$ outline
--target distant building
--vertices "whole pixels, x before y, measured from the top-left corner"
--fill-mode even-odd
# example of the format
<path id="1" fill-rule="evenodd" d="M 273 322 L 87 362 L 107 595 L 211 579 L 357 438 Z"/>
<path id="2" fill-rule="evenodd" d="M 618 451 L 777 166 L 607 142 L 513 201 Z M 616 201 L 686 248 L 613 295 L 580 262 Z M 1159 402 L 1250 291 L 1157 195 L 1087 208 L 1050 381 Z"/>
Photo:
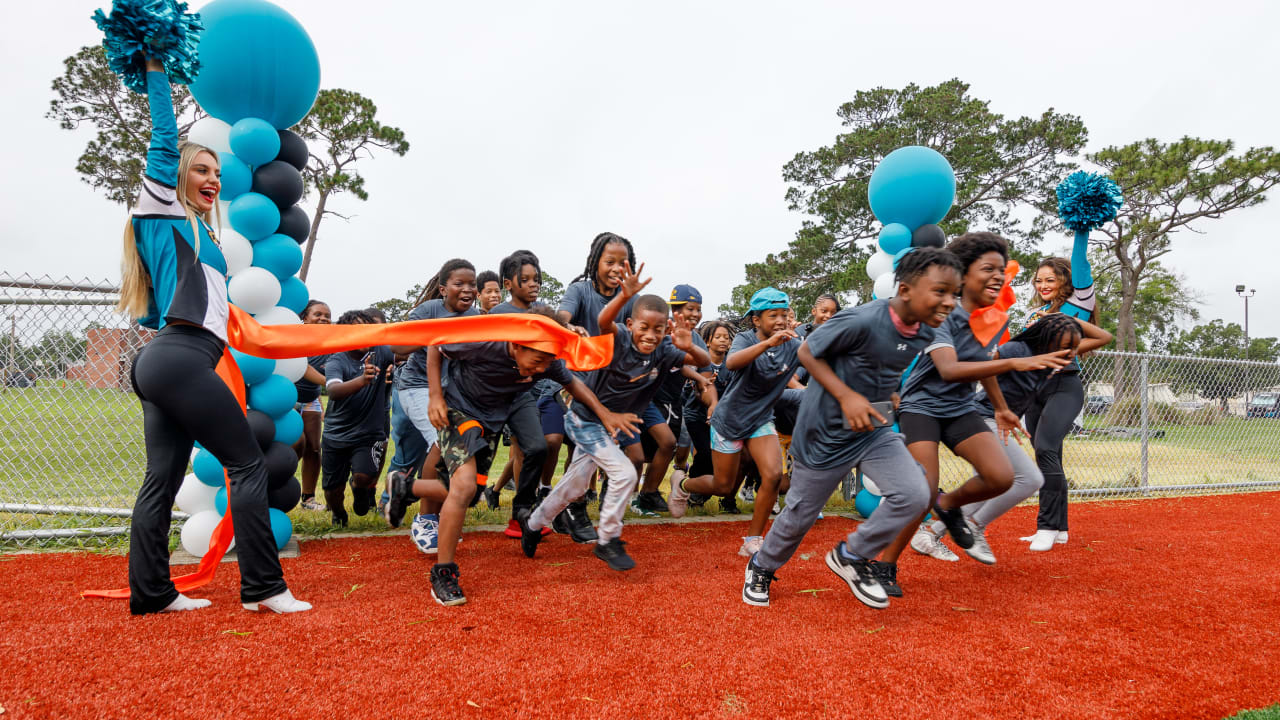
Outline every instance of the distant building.
<path id="1" fill-rule="evenodd" d="M 91 329 L 86 332 L 87 344 L 85 361 L 68 367 L 66 379 L 84 382 L 88 388 L 131 390 L 129 371 L 134 358 L 139 350 L 155 335 L 154 331 L 136 326 L 131 328 L 101 328 Z"/>

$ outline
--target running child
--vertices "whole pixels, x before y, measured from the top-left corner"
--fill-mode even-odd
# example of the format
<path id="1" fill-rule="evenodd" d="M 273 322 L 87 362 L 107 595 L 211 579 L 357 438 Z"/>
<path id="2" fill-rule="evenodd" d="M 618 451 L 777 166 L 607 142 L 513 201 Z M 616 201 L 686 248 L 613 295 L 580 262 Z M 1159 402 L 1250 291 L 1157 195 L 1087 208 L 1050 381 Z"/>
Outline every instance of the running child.
<path id="1" fill-rule="evenodd" d="M 298 395 L 297 409 L 300 413 L 304 426 L 303 433 L 293 448 L 299 457 L 301 468 L 301 507 L 306 510 L 319 511 L 326 507 L 315 499 L 315 492 L 320 473 L 320 449 L 322 437 L 323 408 L 319 398 L 321 386 L 325 384 L 325 371 L 327 354 L 308 357 L 308 367 L 303 377 L 295 385 Z M 311 299 L 298 315 L 304 324 L 331 324 L 331 314 L 329 306 L 321 301 Z"/>
<path id="2" fill-rule="evenodd" d="M 326 387 L 330 400 L 323 434 L 321 456 L 323 477 L 322 485 L 334 525 L 346 526 L 349 518 L 344 506 L 345 486 L 350 482 L 353 498 L 353 511 L 360 516 L 366 515 L 374 505 L 379 461 L 374 447 L 386 439 L 388 392 L 387 375 L 393 366 L 394 356 L 389 346 L 377 346 L 331 354 L 326 363 Z M 374 323 L 374 319 L 364 310 L 345 312 L 338 320 L 339 325 Z"/>
<path id="3" fill-rule="evenodd" d="M 1008 252 L 1006 240 L 991 232 L 972 232 L 952 240 L 947 247 L 963 264 L 960 301 L 940 326 L 904 381 L 898 422 L 910 452 L 924 468 L 931 492 L 937 492 L 939 477 L 938 447 L 940 442 L 971 465 L 977 473 L 954 490 L 937 496 L 932 508 L 958 546 L 977 561 L 991 563 L 993 559 L 982 532 L 967 523 L 960 507 L 1001 495 L 1013 485 L 1014 471 L 997 435 L 992 433 L 977 409 L 974 382 L 981 381 L 993 404 L 995 421 L 1002 436 L 1021 428 L 1018 416 L 1008 409 L 995 377 L 1003 372 L 1061 368 L 1069 363 L 1070 349 L 1032 357 L 990 360 L 1003 332 L 1003 327 L 980 337 L 973 329 L 970 317 L 995 303 L 1004 287 Z M 915 532 L 909 527 L 887 548 L 874 568 L 885 591 L 891 596 L 900 597 L 902 592 L 897 580 L 897 561 Z"/>
<path id="4" fill-rule="evenodd" d="M 816 299 L 811 309 L 811 320 L 797 328 L 797 332 L 801 337 L 805 337 L 817 327 L 823 324 L 841 309 L 838 298 L 833 293 L 824 293 Z"/>
<path id="5" fill-rule="evenodd" d="M 503 301 L 502 294 L 502 283 L 498 273 L 488 270 L 478 273 L 476 280 L 477 292 L 477 302 L 481 313 L 488 313 Z"/>
<path id="6" fill-rule="evenodd" d="M 682 396 L 683 408 L 682 414 L 684 427 L 688 432 L 693 453 L 693 460 L 687 471 L 677 470 L 672 473 L 671 484 L 674 488 L 687 476 L 697 477 L 713 474 L 709 419 L 719 398 L 725 392 L 731 374 L 723 366 L 735 334 L 735 327 L 722 319 L 703 323 L 698 332 L 707 347 L 711 362 L 696 369 L 699 375 L 709 383 L 687 384 Z M 719 503 L 721 512 L 738 513 L 735 491 L 721 496 Z M 712 496 L 701 494 L 690 494 L 689 505 L 702 506 Z"/>
<path id="7" fill-rule="evenodd" d="M 723 496 L 734 489 L 744 448 L 755 463 L 761 476 L 761 486 L 756 495 L 750 529 L 738 554 L 748 557 L 759 549 L 766 523 L 778 495 L 783 473 L 783 455 L 773 420 L 774 406 L 791 380 L 799 364 L 797 357 L 800 342 L 789 326 L 789 300 L 787 294 L 768 286 L 756 292 L 751 299 L 748 317 L 753 329 L 741 331 L 735 338 L 724 365 L 732 376 L 710 419 L 714 474 L 687 478 L 672 486 L 669 505 L 673 517 L 682 517 L 687 510 L 690 492 Z"/>
<path id="8" fill-rule="evenodd" d="M 614 353 L 609 366 L 589 373 L 584 380 L 608 410 L 636 420 L 636 413 L 649 406 L 663 376 L 673 367 L 686 364 L 705 366 L 711 358 L 692 341 L 691 333 L 679 316 L 669 319 L 667 305 L 660 296 L 644 295 L 635 298 L 632 317 L 628 318 L 624 327 L 615 325 L 615 319 L 649 281 L 639 279 L 643 264 L 633 275 L 629 263 L 623 263 L 619 291 L 600 313 L 598 320 L 600 331 L 614 334 Z M 574 403 L 565 416 L 566 431 L 576 447 L 569 467 L 560 482 L 532 513 L 519 516 L 524 528 L 522 542 L 526 555 L 532 558 L 542 537 L 540 530 L 586 490 L 593 469 L 597 466 L 606 472 L 609 480 L 601 499 L 599 537 L 593 552 L 613 570 L 624 571 L 634 568 L 634 561 L 626 552 L 620 536 L 626 505 L 638 479 L 635 467 L 621 447 L 617 432 L 610 430 L 605 418 L 585 403 Z"/>
<path id="9" fill-rule="evenodd" d="M 803 395 L 791 446 L 793 461 L 792 480 L 787 504 L 746 566 L 742 597 L 745 604 L 768 606 L 771 583 L 777 579 L 776 572 L 791 558 L 827 501 L 851 469 L 858 466 L 875 477 L 884 497 L 875 513 L 825 555 L 826 566 L 846 582 L 857 599 L 872 608 L 886 608 L 890 602 L 870 563 L 901 530 L 910 526 L 929 505 L 931 495 L 923 472 L 905 447 L 902 436 L 891 429 L 893 415 L 888 406 L 894 403 L 901 374 L 918 354 L 934 340 L 934 329 L 944 322 L 955 305 L 961 263 L 948 251 L 926 247 L 903 256 L 896 269 L 897 296 L 842 310 L 814 331 L 797 352 L 801 362 L 813 376 Z"/>

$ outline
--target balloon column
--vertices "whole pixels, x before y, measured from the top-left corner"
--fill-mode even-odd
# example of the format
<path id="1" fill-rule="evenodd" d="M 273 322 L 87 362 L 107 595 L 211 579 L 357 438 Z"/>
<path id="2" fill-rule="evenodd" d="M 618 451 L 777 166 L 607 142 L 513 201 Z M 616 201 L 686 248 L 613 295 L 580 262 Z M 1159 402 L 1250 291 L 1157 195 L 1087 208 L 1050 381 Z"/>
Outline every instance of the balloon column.
<path id="1" fill-rule="evenodd" d="M 921 146 L 908 146 L 890 152 L 874 169 L 868 187 L 868 198 L 873 214 L 884 225 L 878 237 L 879 250 L 868 260 L 866 267 L 868 275 L 874 282 L 873 298 L 888 298 L 897 294 L 893 273 L 901 256 L 917 247 L 943 247 L 946 242 L 945 234 L 937 225 L 948 213 L 955 199 L 956 181 L 954 172 L 946 158 L 935 150 Z"/>
<path id="2" fill-rule="evenodd" d="M 187 138 L 216 151 L 221 161 L 223 226 L 219 239 L 227 265 L 229 299 L 264 325 L 295 324 L 310 295 L 304 283 L 295 276 L 301 267 L 311 220 L 297 204 L 305 192 L 301 173 L 309 159 L 305 141 L 289 129 L 307 115 L 319 90 L 319 60 L 309 35 L 288 12 L 264 0 L 216 0 L 199 10 L 204 27 L 199 46 L 200 71 L 189 91 L 209 116 L 192 125 Z M 280 549 L 292 534 L 292 523 L 285 513 L 299 503 L 301 488 L 294 475 L 299 460 L 291 447 L 303 433 L 302 418 L 295 409 L 295 385 L 307 368 L 306 358 L 271 360 L 232 351 L 247 386 L 249 424 L 267 460 L 271 525 Z M 192 460 L 193 474 L 187 477 L 176 498 L 180 509 L 191 514 L 181 530 L 182 547 L 194 556 L 203 556 L 227 506 L 222 467 L 209 451 L 200 449 Z"/>

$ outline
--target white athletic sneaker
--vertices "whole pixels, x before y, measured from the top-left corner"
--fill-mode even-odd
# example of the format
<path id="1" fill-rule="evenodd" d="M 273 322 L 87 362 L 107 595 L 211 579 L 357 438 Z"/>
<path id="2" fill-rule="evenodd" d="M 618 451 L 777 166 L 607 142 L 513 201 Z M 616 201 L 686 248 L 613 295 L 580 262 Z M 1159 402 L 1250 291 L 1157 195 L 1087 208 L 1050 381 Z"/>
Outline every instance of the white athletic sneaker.
<path id="1" fill-rule="evenodd" d="M 285 591 L 262 601 L 253 603 L 242 603 L 243 608 L 250 611 L 258 612 L 264 609 L 272 611 L 278 614 L 286 614 L 307 611 L 312 609 L 312 604 L 303 601 L 297 600 L 287 588 Z"/>
<path id="2" fill-rule="evenodd" d="M 1038 530 L 1031 540 L 1029 549 L 1032 551 L 1041 552 L 1051 550 L 1056 541 L 1057 531 L 1051 530 Z"/>
<path id="3" fill-rule="evenodd" d="M 1056 544 L 1068 544 L 1068 531 L 1059 531 L 1056 536 L 1055 541 Z"/>
<path id="4" fill-rule="evenodd" d="M 941 539 L 925 528 L 919 528 L 910 541 L 911 548 L 918 553 L 939 560 L 950 562 L 958 562 L 958 556 L 942 543 Z"/>
<path id="5" fill-rule="evenodd" d="M 668 510 L 672 518 L 678 518 L 683 517 L 686 513 L 688 508 L 690 493 L 683 488 L 681 481 L 676 479 L 673 472 L 671 488 L 667 501 Z"/>
<path id="6" fill-rule="evenodd" d="M 674 488 L 683 480 L 687 477 L 686 471 L 678 468 L 671 471 L 669 478 L 670 486 Z"/>
<path id="7" fill-rule="evenodd" d="M 763 544 L 763 536 L 749 536 L 743 538 L 744 542 L 738 553 L 741 557 L 751 557 L 760 550 Z"/>
<path id="8" fill-rule="evenodd" d="M 180 593 L 169 605 L 158 612 L 164 613 L 188 611 L 199 609 L 210 606 L 212 604 L 210 600 L 201 598 L 190 598 Z"/>
<path id="9" fill-rule="evenodd" d="M 984 564 L 993 565 L 996 563 L 996 559 L 985 537 L 984 529 L 978 527 L 971 519 L 966 521 L 974 538 L 974 542 L 973 546 L 965 550 L 970 557 Z"/>

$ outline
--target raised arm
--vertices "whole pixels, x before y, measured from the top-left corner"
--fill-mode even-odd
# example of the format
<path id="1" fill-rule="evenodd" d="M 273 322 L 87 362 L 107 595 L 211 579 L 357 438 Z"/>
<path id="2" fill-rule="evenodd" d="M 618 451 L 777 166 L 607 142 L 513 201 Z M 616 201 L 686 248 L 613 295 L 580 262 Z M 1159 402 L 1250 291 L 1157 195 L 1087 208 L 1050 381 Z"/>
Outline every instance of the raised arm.
<path id="1" fill-rule="evenodd" d="M 1070 350 L 1062 350 L 1046 354 L 1023 358 L 1013 358 L 974 362 L 960 362 L 953 346 L 936 347 L 928 353 L 941 378 L 947 382 L 973 382 L 1011 371 L 1037 370 L 1046 368 L 1059 369 L 1070 363 Z"/>
<path id="2" fill-rule="evenodd" d="M 173 109 L 169 79 L 159 61 L 148 58 L 147 63 L 147 76 L 148 98 L 152 125 L 151 138 L 147 156 L 146 175 L 152 179 L 171 188 L 176 188 L 179 159 L 178 142 L 178 128 Z"/>
<path id="3" fill-rule="evenodd" d="M 1072 283 L 1075 289 L 1085 289 L 1091 287 L 1094 283 L 1091 271 L 1091 266 L 1088 256 L 1088 244 L 1089 236 L 1088 232 L 1076 232 L 1074 239 L 1071 263 Z"/>
<path id="4" fill-rule="evenodd" d="M 748 347 L 729 354 L 726 359 L 725 366 L 727 370 L 736 371 L 747 367 L 767 349 L 780 346 L 790 339 L 796 339 L 798 335 L 792 330 L 783 330 L 776 333 L 765 340 L 757 342 Z"/>
<path id="5" fill-rule="evenodd" d="M 616 329 L 615 320 L 630 299 L 648 285 L 651 279 L 641 280 L 640 275 L 644 268 L 644 262 L 633 272 L 628 262 L 623 262 L 623 277 L 619 290 L 610 301 L 600 312 L 597 318 L 601 335 L 613 335 Z"/>
<path id="6" fill-rule="evenodd" d="M 1083 355 L 1087 353 L 1104 347 L 1112 342 L 1114 336 L 1104 329 L 1092 323 L 1076 318 L 1081 327 L 1083 338 L 1077 350 L 1077 355 Z"/>

